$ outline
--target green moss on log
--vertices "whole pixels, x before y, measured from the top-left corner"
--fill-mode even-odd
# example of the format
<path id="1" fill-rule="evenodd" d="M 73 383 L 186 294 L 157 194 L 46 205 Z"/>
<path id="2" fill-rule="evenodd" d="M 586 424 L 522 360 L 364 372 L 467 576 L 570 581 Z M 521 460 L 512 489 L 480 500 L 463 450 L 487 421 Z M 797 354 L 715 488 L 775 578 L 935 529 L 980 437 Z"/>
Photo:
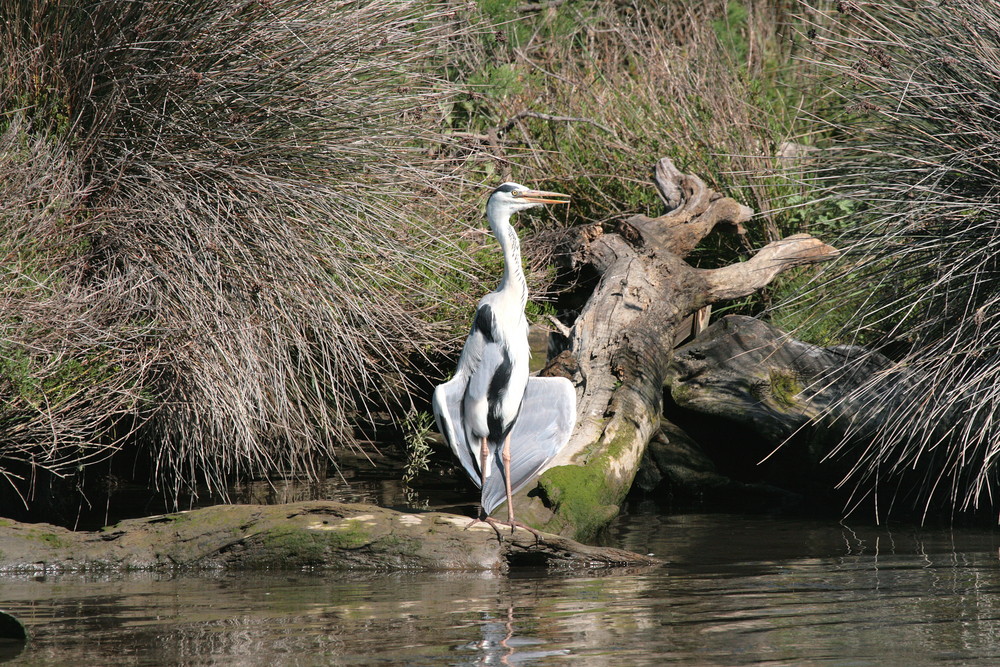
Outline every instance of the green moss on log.
<path id="1" fill-rule="evenodd" d="M 358 549 L 370 544 L 372 540 L 369 529 L 364 522 L 356 520 L 347 520 L 339 524 L 326 526 L 321 529 L 307 528 L 296 525 L 272 528 L 261 535 L 261 542 L 264 549 L 261 560 L 277 564 L 321 565 L 329 561 L 329 552 L 338 550 Z"/>
<path id="2" fill-rule="evenodd" d="M 774 369 L 771 369 L 769 375 L 771 395 L 780 406 L 787 407 L 793 407 L 797 402 L 795 397 L 803 390 L 794 374 L 789 373 Z"/>
<path id="3" fill-rule="evenodd" d="M 373 546 L 398 560 L 416 559 L 420 556 L 422 544 L 419 540 L 411 538 L 394 535 L 388 535 L 376 542 Z"/>
<path id="4" fill-rule="evenodd" d="M 619 514 L 619 507 L 631 484 L 632 479 L 619 479 L 607 471 L 612 463 L 634 444 L 636 429 L 627 427 L 620 421 L 615 435 L 608 443 L 603 436 L 597 443 L 600 453 L 583 465 L 565 465 L 552 468 L 541 475 L 538 482 L 553 510 L 553 518 L 540 528 L 553 532 L 559 532 L 568 524 L 571 528 L 573 539 L 584 541 L 592 539 Z"/>
<path id="5" fill-rule="evenodd" d="M 65 548 L 70 545 L 66 540 L 59 536 L 51 533 L 42 533 L 37 536 L 39 540 L 54 548 Z"/>
<path id="6" fill-rule="evenodd" d="M 603 471 L 587 466 L 564 465 L 548 470 L 539 478 L 539 483 L 548 499 L 554 507 L 557 517 L 541 528 L 545 530 L 557 530 L 567 523 L 571 525 L 575 539 L 582 540 L 591 539 L 618 514 L 618 502 L 610 492 L 609 481 Z"/>
<path id="7" fill-rule="evenodd" d="M 56 549 L 65 548 L 70 544 L 67 540 L 60 536 L 50 532 L 43 532 L 38 530 L 30 529 L 24 533 L 24 537 L 29 540 L 37 541 L 49 547 Z"/>
<path id="8" fill-rule="evenodd" d="M 670 384 L 670 391 L 671 397 L 676 404 L 680 406 L 687 405 L 691 399 L 693 393 L 690 387 L 682 382 L 678 381 Z"/>

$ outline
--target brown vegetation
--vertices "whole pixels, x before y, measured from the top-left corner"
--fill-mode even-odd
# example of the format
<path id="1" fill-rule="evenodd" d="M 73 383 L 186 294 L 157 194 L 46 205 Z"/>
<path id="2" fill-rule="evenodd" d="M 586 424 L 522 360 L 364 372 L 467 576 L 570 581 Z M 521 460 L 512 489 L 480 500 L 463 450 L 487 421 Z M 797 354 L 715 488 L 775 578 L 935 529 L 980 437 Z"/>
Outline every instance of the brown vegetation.
<path id="1" fill-rule="evenodd" d="M 802 36 L 810 41 L 810 56 L 824 77 L 833 110 L 825 119 L 838 143 L 818 156 L 824 168 L 812 183 L 852 214 L 839 224 L 845 256 L 802 301 L 791 306 L 829 319 L 832 312 L 848 313 L 841 326 L 841 339 L 859 341 L 887 355 L 894 362 L 841 400 L 868 407 L 858 415 L 839 455 L 852 471 L 844 483 L 855 488 L 855 504 L 874 505 L 882 517 L 893 507 L 927 512 L 987 510 L 994 518 L 1000 431 L 1000 354 L 1000 285 L 997 262 L 1000 208 L 996 185 L 999 99 L 994 74 L 1000 66 L 995 45 L 1000 39 L 997 3 L 963 2 L 873 5 L 842 3 L 826 12 L 813 11 L 816 22 Z"/>
<path id="2" fill-rule="evenodd" d="M 432 193 L 438 176 L 424 144 L 433 142 L 443 121 L 435 111 L 455 90 L 442 82 L 441 59 L 461 30 L 454 13 L 419 2 L 380 3 L 262 2 L 143 3 L 103 0 L 94 3 L 0 2 L 0 358 L 0 474 L 28 501 L 42 472 L 74 478 L 68 487 L 80 486 L 87 465 L 115 455 L 123 445 L 140 443 L 138 473 L 144 471 L 175 500 L 199 487 L 222 493 L 235 475 L 317 475 L 338 445 L 353 443 L 352 426 L 371 400 L 383 404 L 406 393 L 411 360 L 442 341 L 447 331 L 422 315 L 440 298 L 424 279 L 447 264 L 450 252 L 438 228 L 409 214 L 416 193 Z"/>

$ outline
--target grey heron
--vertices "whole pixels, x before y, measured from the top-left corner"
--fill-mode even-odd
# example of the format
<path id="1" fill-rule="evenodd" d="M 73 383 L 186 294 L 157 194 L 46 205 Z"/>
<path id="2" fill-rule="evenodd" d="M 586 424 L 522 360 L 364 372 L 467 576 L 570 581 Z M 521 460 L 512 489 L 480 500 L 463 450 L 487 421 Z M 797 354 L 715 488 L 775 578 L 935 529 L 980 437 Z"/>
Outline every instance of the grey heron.
<path id="1" fill-rule="evenodd" d="M 471 479 L 481 490 L 480 514 L 476 520 L 497 524 L 489 514 L 506 499 L 508 523 L 514 531 L 515 522 L 512 496 L 544 468 L 568 441 L 576 419 L 576 394 L 572 383 L 564 378 L 529 377 L 528 327 L 524 309 L 529 295 L 521 263 L 519 237 L 509 221 L 513 213 L 545 204 L 568 203 L 568 195 L 531 189 L 509 181 L 496 188 L 487 201 L 486 216 L 504 254 L 504 272 L 498 288 L 480 300 L 453 379 L 436 387 L 433 397 L 433 409 L 439 429 Z"/>

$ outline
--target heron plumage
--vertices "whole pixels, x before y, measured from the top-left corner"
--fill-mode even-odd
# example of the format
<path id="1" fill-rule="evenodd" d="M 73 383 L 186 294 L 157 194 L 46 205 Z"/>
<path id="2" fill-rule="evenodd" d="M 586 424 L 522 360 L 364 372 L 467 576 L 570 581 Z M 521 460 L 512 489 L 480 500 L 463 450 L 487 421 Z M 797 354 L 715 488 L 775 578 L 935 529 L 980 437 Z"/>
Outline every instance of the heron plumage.
<path id="1" fill-rule="evenodd" d="M 544 203 L 558 203 L 564 195 L 534 191 L 513 183 L 505 183 L 496 189 L 487 204 L 487 218 L 504 254 L 504 273 L 499 286 L 480 300 L 453 379 L 436 387 L 433 398 L 433 408 L 439 429 L 467 473 L 481 489 L 481 504 L 486 515 L 543 469 L 568 440 L 575 420 L 575 390 L 569 381 L 561 378 L 529 378 L 528 326 L 524 313 L 527 297 L 527 285 L 522 269 L 518 237 L 509 220 L 513 212 Z M 509 463 L 505 464 L 502 454 L 504 446 L 509 447 Z M 507 509 L 513 525 L 513 508 Z M 492 475 L 494 464 L 501 474 Z"/>
<path id="2" fill-rule="evenodd" d="M 527 384 L 521 411 L 511 431 L 511 484 L 513 493 L 517 493 L 543 471 L 567 442 L 575 424 L 576 410 L 576 394 L 572 383 L 564 378 L 548 378 L 530 377 Z M 439 430 L 468 476 L 481 491 L 481 503 L 485 512 L 490 513 L 505 501 L 505 489 L 501 475 L 487 476 L 485 488 L 481 485 L 477 443 L 468 440 L 464 431 L 454 427 L 462 423 L 461 404 L 464 393 L 464 383 L 457 377 L 437 387 L 434 393 L 434 410 Z M 498 448 L 490 456 L 491 466 L 503 471 Z"/>

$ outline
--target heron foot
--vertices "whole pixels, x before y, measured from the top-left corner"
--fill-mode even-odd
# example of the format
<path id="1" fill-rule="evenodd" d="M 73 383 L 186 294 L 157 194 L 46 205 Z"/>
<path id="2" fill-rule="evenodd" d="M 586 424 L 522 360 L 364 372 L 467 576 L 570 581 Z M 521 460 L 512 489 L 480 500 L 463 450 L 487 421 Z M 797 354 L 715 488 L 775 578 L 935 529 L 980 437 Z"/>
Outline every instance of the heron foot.
<path id="1" fill-rule="evenodd" d="M 485 523 L 491 526 L 495 532 L 499 543 L 503 543 L 503 538 L 501 532 L 497 525 L 507 525 L 502 522 L 496 520 L 491 517 L 487 516 L 483 518 L 473 518 L 467 525 L 464 530 L 467 530 L 474 525 L 478 523 Z"/>
<path id="2" fill-rule="evenodd" d="M 505 522 L 496 522 L 511 526 L 511 535 L 513 535 L 516 528 L 521 528 L 528 531 L 534 535 L 536 545 L 540 543 L 542 539 L 541 533 L 525 523 L 512 519 Z"/>

